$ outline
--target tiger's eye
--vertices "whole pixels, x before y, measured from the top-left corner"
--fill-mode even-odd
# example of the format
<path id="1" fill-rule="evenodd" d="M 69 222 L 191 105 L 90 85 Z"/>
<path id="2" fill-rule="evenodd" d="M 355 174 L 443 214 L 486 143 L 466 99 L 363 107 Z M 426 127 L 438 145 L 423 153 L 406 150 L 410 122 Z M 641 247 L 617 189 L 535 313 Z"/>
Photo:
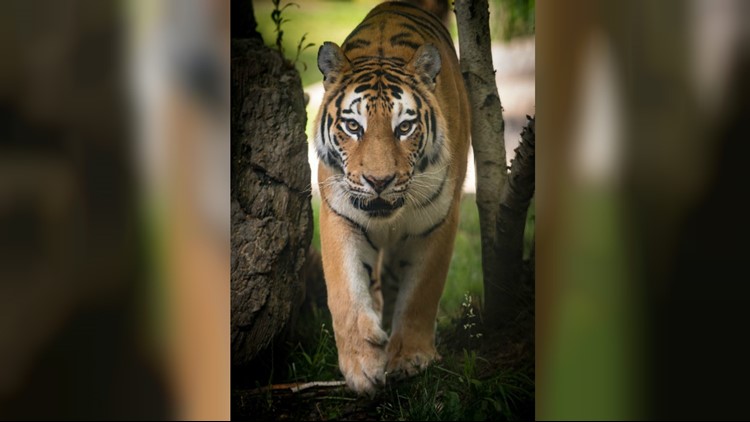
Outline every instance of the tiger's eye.
<path id="1" fill-rule="evenodd" d="M 404 121 L 398 126 L 398 130 L 400 134 L 400 135 L 404 135 L 409 132 L 412 126 L 412 122 L 408 121 Z"/>
<path id="2" fill-rule="evenodd" d="M 354 120 L 349 120 L 345 123 L 347 128 L 350 132 L 355 133 L 359 131 L 360 127 L 359 123 Z"/>

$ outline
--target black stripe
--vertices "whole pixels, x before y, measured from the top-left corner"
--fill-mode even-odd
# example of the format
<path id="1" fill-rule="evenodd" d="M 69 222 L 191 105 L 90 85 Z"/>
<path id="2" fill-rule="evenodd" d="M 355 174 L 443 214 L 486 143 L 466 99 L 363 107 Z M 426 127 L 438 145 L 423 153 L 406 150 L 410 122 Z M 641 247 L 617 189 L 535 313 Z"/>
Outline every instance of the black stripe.
<path id="1" fill-rule="evenodd" d="M 354 49 L 368 47 L 371 43 L 370 41 L 359 39 L 345 43 L 344 53 L 348 53 L 350 51 Z"/>
<path id="2" fill-rule="evenodd" d="M 333 117 L 329 115 L 328 118 L 326 129 L 330 136 L 330 129 L 333 123 Z M 337 140 L 335 135 L 329 137 L 332 139 L 330 139 L 333 145 L 338 146 L 339 144 Z"/>
<path id="3" fill-rule="evenodd" d="M 371 280 L 372 278 L 372 267 L 368 264 L 363 261 L 362 263 L 364 267 L 368 274 L 368 276 Z"/>
<path id="4" fill-rule="evenodd" d="M 369 237 L 368 233 L 363 229 L 361 232 L 364 236 L 369 245 L 376 251 L 379 251 L 380 248 L 375 245 L 371 240 Z"/>
<path id="5" fill-rule="evenodd" d="M 437 141 L 440 141 L 437 137 L 437 129 L 438 129 L 436 121 L 436 114 L 434 109 L 430 109 L 430 129 L 431 129 L 430 133 L 431 137 L 432 135 L 433 147 L 438 150 L 441 145 L 437 145 Z"/>
<path id="6" fill-rule="evenodd" d="M 439 136 L 438 131 L 438 127 L 436 121 L 436 116 L 434 110 L 431 110 L 431 122 L 433 127 L 432 131 L 433 141 L 433 153 L 430 157 L 430 164 L 436 164 L 439 160 L 441 156 L 440 154 L 443 144 L 443 138 Z"/>
<path id="7" fill-rule="evenodd" d="M 396 43 L 392 43 L 393 46 L 399 46 L 408 47 L 415 50 L 419 48 L 420 44 L 411 41 L 405 40 L 403 40 Z"/>
<path id="8" fill-rule="evenodd" d="M 365 230 L 364 229 L 364 228 L 356 222 L 348 217 L 340 213 L 333 208 L 327 198 L 324 198 L 324 200 L 329 209 L 335 214 L 346 221 L 346 222 L 350 224 L 351 227 L 361 231 Z"/>
<path id="9" fill-rule="evenodd" d="M 424 172 L 426 169 L 430 161 L 428 158 L 429 157 L 423 157 L 420 161 L 418 165 L 418 169 L 420 173 Z"/>
<path id="10" fill-rule="evenodd" d="M 394 42 L 398 42 L 400 40 L 404 38 L 409 38 L 412 34 L 413 33 L 409 32 L 404 31 L 394 35 L 390 38 L 390 42 L 393 44 Z"/>
<path id="11" fill-rule="evenodd" d="M 349 223 L 351 227 L 358 230 L 365 238 L 368 244 L 376 251 L 380 250 L 371 240 L 368 235 L 364 227 L 363 227 L 353 220 L 346 216 L 340 213 L 332 207 L 327 198 L 324 198 L 326 204 L 331 211 L 336 215 L 343 219 L 348 223 Z"/>
<path id="12" fill-rule="evenodd" d="M 369 72 L 365 72 L 367 73 L 363 73 L 354 80 L 353 83 L 357 84 L 367 82 L 371 79 L 372 79 L 372 74 Z"/>
<path id="13" fill-rule="evenodd" d="M 372 89 L 372 86 L 368 84 L 364 84 L 357 87 L 354 91 L 355 93 L 359 93 Z"/>
<path id="14" fill-rule="evenodd" d="M 345 95 L 345 92 L 342 90 L 338 95 L 338 96 L 335 101 L 335 105 L 336 109 L 340 109 L 342 101 Z"/>
<path id="15" fill-rule="evenodd" d="M 447 215 L 436 224 L 423 233 L 419 234 L 420 237 L 426 237 L 430 235 L 436 229 L 443 224 L 446 219 Z"/>
<path id="16" fill-rule="evenodd" d="M 386 85 L 386 88 L 390 89 L 393 92 L 397 99 L 401 99 L 400 95 L 403 94 L 403 90 L 400 86 L 396 85 Z"/>
<path id="17" fill-rule="evenodd" d="M 444 223 L 451 211 L 453 205 L 451 203 L 451 207 L 449 207 L 448 211 L 439 222 L 434 225 L 424 232 L 418 235 L 418 236 L 422 237 L 426 237 L 428 236 L 435 230 Z"/>
<path id="18" fill-rule="evenodd" d="M 422 34 L 421 30 L 417 27 L 409 23 L 408 23 L 403 22 L 399 23 L 399 26 L 406 28 L 412 31 L 413 31 L 421 36 L 422 36 Z"/>
<path id="19" fill-rule="evenodd" d="M 401 84 L 403 83 L 403 81 L 389 73 L 386 73 L 383 75 L 386 80 L 392 83 Z"/>
<path id="20" fill-rule="evenodd" d="M 423 20 L 419 17 L 407 12 L 391 10 L 384 10 L 368 16 L 368 19 L 379 15 L 388 13 L 397 15 L 409 20 L 414 23 L 423 27 L 434 39 L 438 39 L 442 38 L 442 41 L 449 45 L 455 53 L 455 48 L 449 34 L 441 22 L 438 26 L 428 20 L 427 21 Z"/>
<path id="21" fill-rule="evenodd" d="M 376 62 L 379 65 L 384 64 L 389 64 L 395 66 L 402 66 L 406 64 L 406 61 L 400 58 L 396 57 L 365 56 L 360 56 L 350 61 L 351 65 L 359 67 L 366 66 L 368 62 L 375 62 L 372 64 L 374 67 Z"/>
<path id="22" fill-rule="evenodd" d="M 328 150 L 325 157 L 324 161 L 328 166 L 342 174 L 344 174 L 343 165 L 339 157 L 330 150 Z"/>
<path id="23" fill-rule="evenodd" d="M 361 31 L 370 27 L 374 24 L 371 23 L 367 24 L 366 23 L 362 23 L 353 30 L 347 37 L 344 42 L 345 45 L 349 40 L 350 39 L 355 36 Z"/>
<path id="24" fill-rule="evenodd" d="M 413 32 L 400 32 L 390 38 L 390 42 L 392 46 L 407 46 L 416 49 L 420 46 L 420 43 L 414 41 L 409 39 L 413 34 Z"/>
<path id="25" fill-rule="evenodd" d="M 323 108 L 323 115 L 320 120 L 320 130 L 319 128 L 321 139 L 322 137 L 323 145 L 324 145 L 328 142 L 326 133 L 325 128 L 325 123 L 327 119 L 327 111 L 325 111 L 325 105 Z"/>
<path id="26" fill-rule="evenodd" d="M 450 38 L 450 35 L 447 29 L 441 20 L 436 16 L 432 13 L 422 8 L 415 5 L 404 2 L 400 2 L 395 5 L 398 6 L 409 8 L 417 11 L 427 15 L 433 20 L 433 24 L 438 30 L 438 31 L 442 30 L 441 34 L 442 33 Z M 437 25 L 434 24 L 437 23 Z"/>
<path id="27" fill-rule="evenodd" d="M 428 143 L 430 140 L 430 136 L 433 130 L 434 130 L 431 124 L 432 122 L 428 119 L 424 118 L 425 126 L 425 134 L 424 134 L 427 141 Z M 421 156 L 423 152 L 420 147 L 420 151 L 419 152 Z M 427 111 L 425 111 L 426 115 Z"/>
<path id="28" fill-rule="evenodd" d="M 425 207 L 435 201 L 439 196 L 442 192 L 444 188 L 448 173 L 446 172 L 440 185 L 439 189 L 425 201 L 419 204 L 419 207 Z"/>

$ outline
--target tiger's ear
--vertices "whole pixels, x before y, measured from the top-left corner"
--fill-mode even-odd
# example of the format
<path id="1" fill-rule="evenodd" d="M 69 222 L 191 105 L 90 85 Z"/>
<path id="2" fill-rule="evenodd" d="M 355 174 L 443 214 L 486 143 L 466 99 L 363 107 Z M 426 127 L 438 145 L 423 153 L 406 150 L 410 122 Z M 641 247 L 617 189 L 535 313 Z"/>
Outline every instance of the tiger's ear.
<path id="1" fill-rule="evenodd" d="M 433 90 L 435 86 L 435 79 L 441 69 L 441 58 L 438 50 L 433 44 L 424 44 L 418 48 L 408 66 L 413 71 L 421 78 L 422 82 L 429 86 Z"/>
<path id="2" fill-rule="evenodd" d="M 327 89 L 331 84 L 335 82 L 339 75 L 349 66 L 349 62 L 342 50 L 337 44 L 330 42 L 324 42 L 322 46 L 319 48 L 318 57 L 318 67 L 324 77 L 324 88 Z"/>

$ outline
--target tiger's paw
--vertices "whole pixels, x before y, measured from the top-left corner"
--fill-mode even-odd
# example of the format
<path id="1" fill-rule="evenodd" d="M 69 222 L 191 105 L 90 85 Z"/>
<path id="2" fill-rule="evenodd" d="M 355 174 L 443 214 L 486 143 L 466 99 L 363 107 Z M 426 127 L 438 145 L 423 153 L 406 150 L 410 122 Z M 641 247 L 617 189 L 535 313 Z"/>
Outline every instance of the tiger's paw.
<path id="1" fill-rule="evenodd" d="M 339 352 L 339 367 L 345 378 L 349 388 L 361 395 L 373 396 L 377 388 L 385 383 L 385 373 L 386 355 L 385 348 L 388 341 L 388 335 L 380 328 L 376 315 L 368 313 L 361 313 L 352 328 L 337 335 L 337 345 Z"/>
<path id="2" fill-rule="evenodd" d="M 424 370 L 432 363 L 441 359 L 434 347 L 425 347 L 423 348 L 402 346 L 388 352 L 388 362 L 386 366 L 387 378 L 400 379 L 412 376 Z"/>

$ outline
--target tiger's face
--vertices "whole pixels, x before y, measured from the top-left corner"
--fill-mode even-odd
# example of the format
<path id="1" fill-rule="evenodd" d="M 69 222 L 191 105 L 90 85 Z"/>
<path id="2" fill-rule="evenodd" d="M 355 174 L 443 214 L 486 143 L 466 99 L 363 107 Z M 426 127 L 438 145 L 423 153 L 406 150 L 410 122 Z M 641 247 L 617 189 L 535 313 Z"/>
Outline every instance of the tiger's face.
<path id="1" fill-rule="evenodd" d="M 321 182 L 356 208 L 373 217 L 388 217 L 406 204 L 425 200 L 419 188 L 426 186 L 431 172 L 438 170 L 447 153 L 444 140 L 444 120 L 434 97 L 435 80 L 440 68 L 440 57 L 436 48 L 428 44 L 419 48 L 409 63 L 393 58 L 364 58 L 350 62 L 339 47 L 331 43 L 324 43 L 319 52 L 319 66 L 325 77 L 324 82 L 326 93 L 318 118 L 315 140 L 317 153 L 322 162 L 332 170 L 333 176 Z"/>

